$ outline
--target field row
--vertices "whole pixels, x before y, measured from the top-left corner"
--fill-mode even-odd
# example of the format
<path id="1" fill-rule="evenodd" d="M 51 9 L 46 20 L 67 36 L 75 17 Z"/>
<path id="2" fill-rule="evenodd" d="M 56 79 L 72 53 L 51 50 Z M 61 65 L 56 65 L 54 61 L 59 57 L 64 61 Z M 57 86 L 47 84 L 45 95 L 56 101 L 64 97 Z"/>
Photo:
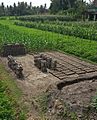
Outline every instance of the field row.
<path id="1" fill-rule="evenodd" d="M 14 19 L 15 21 L 15 19 L 27 22 L 27 21 L 32 22 L 37 22 L 51 24 L 59 25 L 66 26 L 70 26 L 74 27 L 77 26 L 87 28 L 97 29 L 97 22 L 95 21 L 80 21 L 80 20 L 78 21 L 74 18 L 76 17 L 71 16 L 67 16 L 55 15 L 40 15 L 42 16 L 36 15 L 32 15 L 34 16 L 28 16 L 14 17 L 15 18 L 11 17 L 10 19 Z"/>
<path id="2" fill-rule="evenodd" d="M 36 51 L 53 50 L 59 50 L 65 52 L 90 60 L 94 62 L 97 62 L 97 42 L 95 41 L 88 40 L 74 37 L 72 36 L 68 36 L 55 33 L 43 31 L 35 29 L 32 29 L 21 26 L 17 26 L 12 23 L 12 21 L 5 20 L 1 20 L 0 23 L 0 39 L 3 41 L 0 43 L 24 43 L 28 51 Z"/>
<path id="3" fill-rule="evenodd" d="M 89 28 L 90 30 L 90 28 L 94 29 L 92 28 L 97 29 L 97 25 L 96 27 L 97 23 L 95 20 L 95 22 L 93 21 L 75 21 L 71 22 L 61 21 L 43 21 L 45 22 L 38 21 L 41 23 L 53 24 L 58 25 L 67 26 L 78 27 Z M 22 21 L 22 20 L 21 19 L 21 21 Z M 27 21 L 26 20 L 26 22 L 27 22 Z M 31 22 L 31 21 L 30 20 L 30 22 Z"/>
<path id="4" fill-rule="evenodd" d="M 57 21 L 55 20 L 62 21 L 76 21 L 75 17 L 71 16 L 55 15 L 34 15 L 32 16 L 24 16 L 16 17 L 16 19 L 26 21 L 34 21 L 38 22 L 39 21 L 43 22 L 48 21 Z"/>
<path id="5" fill-rule="evenodd" d="M 85 39 L 93 40 L 97 40 L 97 29 L 92 28 L 92 27 L 87 28 L 80 26 L 82 25 L 78 26 L 78 25 L 74 23 L 74 26 L 72 23 L 70 27 L 68 24 L 70 23 L 67 23 L 67 25 L 62 25 L 52 24 L 37 22 L 27 22 L 19 21 L 15 21 L 15 25 L 24 26 L 30 28 L 34 28 L 46 31 L 49 31 L 65 35 L 73 36 L 78 37 Z"/>

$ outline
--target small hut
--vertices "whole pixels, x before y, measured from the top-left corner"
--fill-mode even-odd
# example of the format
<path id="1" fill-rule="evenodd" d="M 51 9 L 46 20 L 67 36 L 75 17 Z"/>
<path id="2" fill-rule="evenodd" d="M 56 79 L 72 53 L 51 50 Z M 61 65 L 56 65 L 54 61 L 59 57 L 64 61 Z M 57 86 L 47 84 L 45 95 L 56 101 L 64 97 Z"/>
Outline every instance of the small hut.
<path id="1" fill-rule="evenodd" d="M 94 0 L 91 6 L 90 5 L 90 9 L 89 7 L 87 11 L 86 10 L 86 15 L 88 19 L 88 20 L 92 20 L 96 21 L 97 19 L 97 0 Z"/>

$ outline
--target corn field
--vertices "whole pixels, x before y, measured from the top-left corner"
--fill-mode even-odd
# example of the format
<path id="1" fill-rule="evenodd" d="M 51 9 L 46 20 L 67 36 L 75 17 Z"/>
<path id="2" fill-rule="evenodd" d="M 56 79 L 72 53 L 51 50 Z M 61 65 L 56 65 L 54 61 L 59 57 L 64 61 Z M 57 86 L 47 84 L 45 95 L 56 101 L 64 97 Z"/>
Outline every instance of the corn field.
<path id="1" fill-rule="evenodd" d="M 24 16 L 16 17 L 16 19 L 26 21 L 38 21 L 36 22 L 41 21 L 41 22 L 50 21 L 54 21 L 58 20 L 59 21 L 76 21 L 76 20 L 75 16 L 70 16 L 66 15 L 68 16 L 64 15 L 66 16 L 60 15 L 35 15 L 31 16 Z"/>
<path id="2" fill-rule="evenodd" d="M 52 50 L 56 50 L 66 52 L 70 54 L 72 54 L 82 58 L 90 60 L 94 62 L 97 62 L 97 42 L 92 40 L 79 38 L 79 37 L 72 36 L 59 34 L 60 33 L 49 32 L 44 30 L 40 30 L 31 28 L 29 28 L 22 26 L 18 26 L 14 25 L 14 20 L 13 22 L 9 20 L 1 20 L 0 23 L 0 38 L 2 42 L 1 41 L 1 46 L 5 43 L 22 43 L 26 46 L 27 50 L 31 52 L 34 51 L 39 51 Z"/>
<path id="3" fill-rule="evenodd" d="M 73 36 L 78 37 L 85 39 L 93 40 L 97 40 L 97 29 L 93 27 L 94 26 L 88 28 L 88 24 L 87 26 L 86 24 L 87 27 L 83 27 L 84 25 L 83 26 L 75 24 L 72 23 L 70 26 L 68 22 L 67 25 L 62 25 L 52 24 L 37 22 L 29 22 L 15 21 L 15 25 L 24 26 L 30 28 L 40 29 L 41 30 L 53 32 L 65 35 Z"/>

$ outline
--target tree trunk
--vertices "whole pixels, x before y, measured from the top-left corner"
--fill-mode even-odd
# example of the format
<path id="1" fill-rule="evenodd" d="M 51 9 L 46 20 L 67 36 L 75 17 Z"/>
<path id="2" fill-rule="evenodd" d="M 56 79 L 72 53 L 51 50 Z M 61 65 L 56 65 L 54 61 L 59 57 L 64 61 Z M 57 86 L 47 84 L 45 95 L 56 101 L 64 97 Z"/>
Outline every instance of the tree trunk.
<path id="1" fill-rule="evenodd" d="M 67 0 L 69 8 L 71 8 L 71 5 L 70 0 Z"/>

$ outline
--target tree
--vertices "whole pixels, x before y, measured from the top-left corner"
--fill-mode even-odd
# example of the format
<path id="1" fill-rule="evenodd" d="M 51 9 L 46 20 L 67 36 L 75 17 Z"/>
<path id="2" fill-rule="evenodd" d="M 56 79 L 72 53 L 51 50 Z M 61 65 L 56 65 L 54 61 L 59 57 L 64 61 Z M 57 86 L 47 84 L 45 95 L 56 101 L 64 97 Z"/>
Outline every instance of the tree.
<path id="1" fill-rule="evenodd" d="M 29 5 L 28 6 L 27 2 L 18 2 L 18 4 L 17 6 L 14 2 L 13 7 L 12 5 L 8 6 L 8 4 L 6 8 L 4 5 L 4 4 L 3 2 L 0 6 L 0 16 L 6 16 L 4 15 L 9 16 L 17 16 L 20 15 L 18 16 L 24 15 L 28 15 L 39 14 L 43 14 L 47 12 L 46 4 L 43 6 L 42 4 L 39 8 L 39 6 L 35 7 L 33 7 L 31 1 Z"/>
<path id="2" fill-rule="evenodd" d="M 15 3 L 14 2 L 13 9 L 13 15 L 17 15 L 17 7 Z"/>
<path id="3" fill-rule="evenodd" d="M 60 2 L 61 4 L 60 0 L 51 0 L 51 2 L 50 9 L 52 13 L 55 13 L 59 11 L 61 6 Z"/>
<path id="4" fill-rule="evenodd" d="M 82 0 L 77 0 L 75 8 L 76 9 L 78 14 L 83 14 L 83 12 L 85 12 L 87 8 L 86 2 L 85 2 Z"/>
<path id="5" fill-rule="evenodd" d="M 84 12 L 86 8 L 86 2 L 83 1 L 85 0 L 51 0 L 51 4 L 50 7 L 51 13 L 56 13 L 60 11 L 64 11 L 64 9 L 67 13 L 69 10 L 69 13 L 72 9 L 74 13 L 74 10 L 76 14 L 77 13 L 79 12 L 79 14 L 82 14 L 83 10 Z"/>
<path id="6" fill-rule="evenodd" d="M 51 0 L 51 2 L 50 9 L 52 13 L 55 13 L 61 10 L 66 10 L 74 7 L 75 3 L 77 0 Z"/>
<path id="7" fill-rule="evenodd" d="M 8 15 L 13 16 L 14 15 L 13 8 L 10 4 L 9 10 L 10 14 Z"/>
<path id="8" fill-rule="evenodd" d="M 40 12 L 41 14 L 44 13 L 44 8 L 42 4 L 40 7 Z"/>
<path id="9" fill-rule="evenodd" d="M 5 14 L 5 7 L 3 1 L 0 6 L 0 16 L 4 16 Z"/>

